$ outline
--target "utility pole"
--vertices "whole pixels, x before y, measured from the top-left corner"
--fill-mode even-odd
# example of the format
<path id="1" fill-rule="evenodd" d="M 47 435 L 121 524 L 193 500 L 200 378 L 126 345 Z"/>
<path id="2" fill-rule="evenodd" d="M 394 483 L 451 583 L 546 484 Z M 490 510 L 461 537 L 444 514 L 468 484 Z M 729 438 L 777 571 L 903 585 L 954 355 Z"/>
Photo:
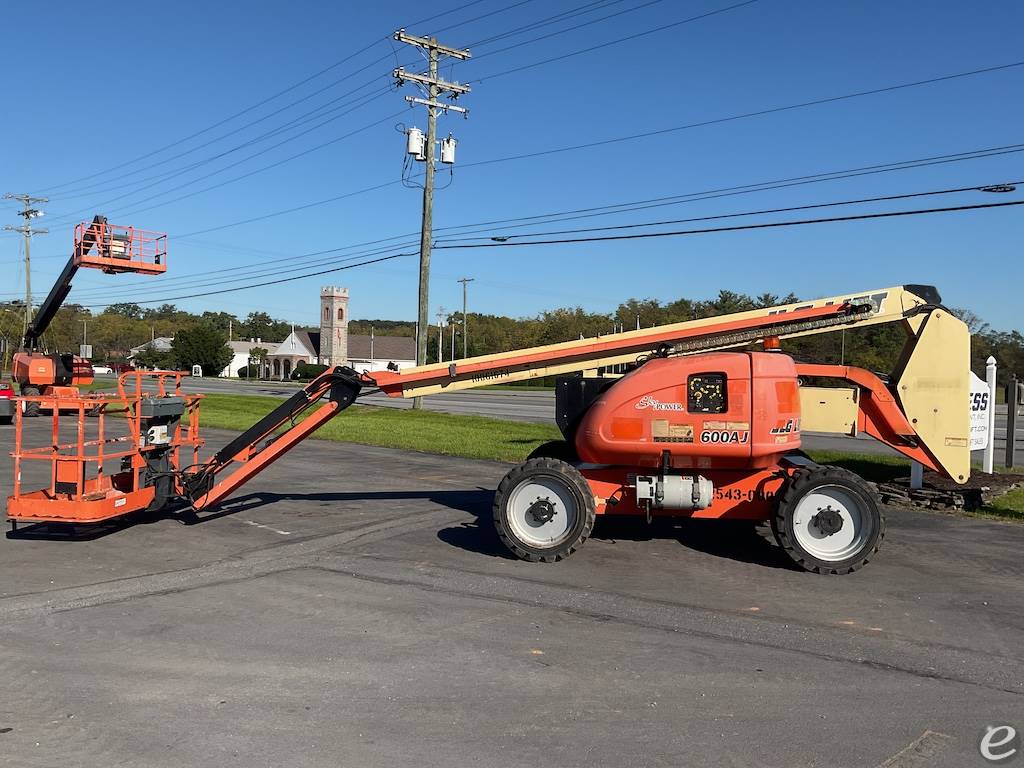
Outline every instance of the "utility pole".
<path id="1" fill-rule="evenodd" d="M 417 337 L 417 365 L 426 364 L 429 296 L 429 275 L 431 248 L 435 163 L 435 147 L 437 140 L 437 111 L 454 111 L 466 115 L 467 109 L 437 101 L 442 94 L 448 94 L 451 100 L 469 92 L 470 87 L 438 79 L 439 57 L 444 56 L 460 60 L 470 59 L 470 52 L 440 44 L 436 38 L 424 38 L 407 34 L 403 28 L 393 34 L 396 41 L 416 46 L 426 52 L 429 66 L 427 74 L 410 73 L 399 67 L 392 72 L 399 86 L 409 81 L 425 88 L 427 99 L 405 96 L 407 102 L 427 107 L 427 126 L 426 145 L 411 153 L 423 157 L 425 164 L 422 213 L 418 302 L 418 327 L 424 330 Z M 442 150 L 442 162 L 454 163 L 454 140 L 450 136 Z M 413 400 L 413 409 L 422 408 L 421 397 Z M 410 130 L 408 149 L 412 149 L 413 135 Z M 423 135 L 416 128 L 416 133 L 421 141 Z"/>
<path id="2" fill-rule="evenodd" d="M 468 278 L 464 277 L 456 281 L 462 284 L 463 292 L 463 359 L 468 357 L 467 351 L 468 347 L 467 316 L 467 284 L 474 281 L 476 278 Z M 454 360 L 454 351 L 452 359 Z"/>
<path id="3" fill-rule="evenodd" d="M 43 211 L 33 207 L 37 203 L 47 203 L 49 198 L 41 197 L 36 197 L 26 194 L 6 193 L 2 198 L 17 200 L 22 203 L 23 209 L 17 213 L 24 218 L 25 224 L 19 227 L 5 225 L 4 229 L 23 233 L 24 239 L 25 287 L 25 317 L 23 327 L 23 338 L 27 333 L 32 316 L 31 278 L 30 248 L 32 234 L 48 234 L 48 229 L 33 229 L 31 225 L 31 219 L 43 216 Z"/>
<path id="4" fill-rule="evenodd" d="M 454 362 L 455 358 L 455 342 L 456 328 L 456 324 L 453 322 L 451 325 L 451 353 L 450 360 Z"/>

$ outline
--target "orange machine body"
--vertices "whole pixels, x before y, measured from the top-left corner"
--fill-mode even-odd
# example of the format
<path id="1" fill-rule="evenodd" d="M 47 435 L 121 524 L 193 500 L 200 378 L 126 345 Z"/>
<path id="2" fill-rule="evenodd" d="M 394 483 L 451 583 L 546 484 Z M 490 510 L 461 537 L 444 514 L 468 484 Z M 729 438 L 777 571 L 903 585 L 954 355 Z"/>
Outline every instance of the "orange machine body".
<path id="1" fill-rule="evenodd" d="M 27 352 L 19 352 L 14 355 L 12 371 L 13 377 L 18 383 L 41 387 L 84 385 L 92 382 L 94 377 L 93 369 L 89 360 L 73 355 L 64 356 Z"/>
<path id="2" fill-rule="evenodd" d="M 615 383 L 588 409 L 575 434 L 577 453 L 583 461 L 596 464 L 654 467 L 663 465 L 667 456 L 671 468 L 734 469 L 771 466 L 780 455 L 800 449 L 800 408 L 798 382 L 793 359 L 780 353 L 748 352 L 721 352 L 651 360 Z"/>

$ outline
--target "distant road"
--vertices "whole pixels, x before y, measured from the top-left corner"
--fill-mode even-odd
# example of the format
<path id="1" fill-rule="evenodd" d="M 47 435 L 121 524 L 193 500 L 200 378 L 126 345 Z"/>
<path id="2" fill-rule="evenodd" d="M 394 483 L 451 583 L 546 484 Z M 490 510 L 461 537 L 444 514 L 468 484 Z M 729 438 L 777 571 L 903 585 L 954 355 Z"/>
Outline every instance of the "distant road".
<path id="1" fill-rule="evenodd" d="M 554 392 L 547 390 L 522 390 L 478 389 L 424 397 L 425 410 L 463 415 L 475 415 L 507 420 L 537 423 L 554 423 Z M 298 384 L 281 382 L 251 382 L 237 379 L 187 378 L 183 382 L 183 390 L 192 393 L 241 394 L 283 398 L 290 396 L 298 389 Z M 805 449 L 849 451 L 885 455 L 896 455 L 890 448 L 870 438 L 805 433 L 802 441 Z M 360 402 L 369 405 L 405 409 L 412 408 L 412 401 L 376 393 L 360 398 Z M 1000 465 L 1005 445 L 1007 411 L 1004 404 L 996 407 L 996 463 Z M 1017 433 L 1018 462 L 1024 461 L 1024 425 Z M 97 380 L 109 380 L 113 387 L 115 376 L 97 376 Z"/>

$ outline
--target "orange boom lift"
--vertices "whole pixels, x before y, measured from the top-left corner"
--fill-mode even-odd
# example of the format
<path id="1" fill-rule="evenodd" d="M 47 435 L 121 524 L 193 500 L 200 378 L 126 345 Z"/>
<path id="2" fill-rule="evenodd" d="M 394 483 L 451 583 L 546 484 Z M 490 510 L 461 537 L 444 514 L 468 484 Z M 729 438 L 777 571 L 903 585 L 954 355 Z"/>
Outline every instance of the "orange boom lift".
<path id="1" fill-rule="evenodd" d="M 969 334 L 965 325 L 942 306 L 938 292 L 930 286 L 908 285 L 763 309 L 403 370 L 360 373 L 344 366 L 328 370 L 201 464 L 182 467 L 177 454 L 198 449 L 198 400 L 165 389 L 143 393 L 141 382 L 106 402 L 132 413 L 121 473 L 99 484 L 84 478 L 89 441 L 81 437 L 64 453 L 55 438 L 46 457 L 61 469 L 48 489 L 24 494 L 17 485 L 7 507 L 11 521 L 94 521 L 171 504 L 190 515 L 208 510 L 354 402 L 366 387 L 404 398 L 556 375 L 556 420 L 564 438 L 544 445 L 504 477 L 495 494 L 493 521 L 502 542 L 521 559 L 549 562 L 568 556 L 588 538 L 597 514 L 633 515 L 646 520 L 662 516 L 769 521 L 782 548 L 804 569 L 822 573 L 843 574 L 863 566 L 876 553 L 884 534 L 884 517 L 873 488 L 851 472 L 813 463 L 799 451 L 802 430 L 869 435 L 958 483 L 968 479 Z M 798 363 L 779 350 L 783 339 L 881 323 L 899 323 L 907 333 L 902 358 L 887 378 L 855 367 Z M 20 422 L 15 462 L 33 458 L 21 444 Z M 187 432 L 180 423 L 185 412 L 190 414 Z"/>

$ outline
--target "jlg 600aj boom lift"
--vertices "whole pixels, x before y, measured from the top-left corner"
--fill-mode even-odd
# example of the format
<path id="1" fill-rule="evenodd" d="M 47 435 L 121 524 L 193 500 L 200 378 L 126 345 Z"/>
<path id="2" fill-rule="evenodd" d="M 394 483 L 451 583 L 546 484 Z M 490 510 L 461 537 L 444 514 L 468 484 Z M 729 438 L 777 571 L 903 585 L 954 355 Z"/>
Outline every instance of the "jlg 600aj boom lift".
<path id="1" fill-rule="evenodd" d="M 965 325 L 942 306 L 934 287 L 909 285 L 758 310 L 392 372 L 362 373 L 342 367 L 327 371 L 202 464 L 182 469 L 177 454 L 198 447 L 198 402 L 179 393 L 143 394 L 140 384 L 104 401 L 100 409 L 119 403 L 128 413 L 132 444 L 122 458 L 122 472 L 104 483 L 85 480 L 83 438 L 63 455 L 48 446 L 37 457 L 72 464 L 48 489 L 11 496 L 7 513 L 12 520 L 96 521 L 173 501 L 194 512 L 209 509 L 354 401 L 363 387 L 375 387 L 394 397 L 411 397 L 558 374 L 555 417 L 565 439 L 542 446 L 500 481 L 493 507 L 494 524 L 504 544 L 521 559 L 551 562 L 571 554 L 590 535 L 597 514 L 769 520 L 781 547 L 805 570 L 843 574 L 864 565 L 876 551 L 884 535 L 884 518 L 872 487 L 850 472 L 810 462 L 799 450 L 801 430 L 869 435 L 959 483 L 969 476 L 968 419 L 969 334 Z M 892 321 L 901 324 L 908 335 L 901 360 L 888 379 L 854 367 L 797 363 L 778 349 L 782 339 Z M 182 431 L 181 414 L 191 408 L 190 430 Z M 31 458 L 18 442 L 15 462 Z M 813 386 L 839 380 L 846 386 Z M 748 351 L 758 341 L 764 350 Z"/>

